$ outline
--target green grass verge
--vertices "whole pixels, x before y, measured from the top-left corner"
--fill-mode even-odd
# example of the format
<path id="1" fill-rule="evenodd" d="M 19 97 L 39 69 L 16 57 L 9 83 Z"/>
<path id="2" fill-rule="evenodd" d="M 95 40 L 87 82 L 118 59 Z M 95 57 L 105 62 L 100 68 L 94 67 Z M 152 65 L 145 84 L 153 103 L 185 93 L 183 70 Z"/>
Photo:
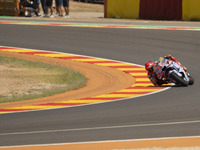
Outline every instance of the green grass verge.
<path id="1" fill-rule="evenodd" d="M 49 96 L 68 91 L 78 89 L 86 85 L 87 81 L 86 77 L 80 73 L 68 68 L 65 68 L 44 63 L 27 61 L 20 59 L 4 57 L 0 57 L 0 78 L 3 84 L 0 88 L 0 103 L 18 101 L 31 99 L 44 97 Z"/>

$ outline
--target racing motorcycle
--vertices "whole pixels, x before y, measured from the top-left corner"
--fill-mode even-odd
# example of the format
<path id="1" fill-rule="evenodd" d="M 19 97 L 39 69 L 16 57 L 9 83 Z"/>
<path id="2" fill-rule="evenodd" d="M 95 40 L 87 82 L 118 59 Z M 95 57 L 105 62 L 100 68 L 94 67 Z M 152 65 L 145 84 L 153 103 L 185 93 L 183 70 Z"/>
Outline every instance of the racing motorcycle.
<path id="1" fill-rule="evenodd" d="M 167 83 L 175 83 L 173 84 L 184 86 L 193 85 L 194 81 L 194 80 L 187 71 L 188 70 L 176 62 L 172 60 L 168 59 L 164 58 L 166 57 L 161 57 L 159 62 L 158 63 L 157 68 L 156 66 L 155 71 L 157 74 L 158 79 L 162 79 L 163 80 Z"/>

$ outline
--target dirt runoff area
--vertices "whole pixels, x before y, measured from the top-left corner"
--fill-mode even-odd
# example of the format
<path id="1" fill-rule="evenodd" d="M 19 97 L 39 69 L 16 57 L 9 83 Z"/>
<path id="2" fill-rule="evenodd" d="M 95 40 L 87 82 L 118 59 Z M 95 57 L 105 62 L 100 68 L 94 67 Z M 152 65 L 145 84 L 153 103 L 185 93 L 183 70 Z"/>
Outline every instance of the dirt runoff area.
<path id="1" fill-rule="evenodd" d="M 104 5 L 102 4 L 86 3 L 82 2 L 78 2 L 71 0 L 70 0 L 69 5 L 69 14 L 70 18 L 67 19 L 68 20 L 76 20 L 74 21 L 83 20 L 97 20 L 101 19 L 100 20 L 104 18 Z M 66 20 L 66 19 L 62 18 L 58 18 L 54 17 L 55 18 L 51 18 L 52 20 L 57 19 L 62 19 Z M 44 19 L 46 19 L 45 17 Z M 49 19 L 48 17 L 47 19 Z M 43 20 L 43 17 L 42 18 Z"/>
<path id="2" fill-rule="evenodd" d="M 85 76 L 88 80 L 87 85 L 84 87 L 77 90 L 68 91 L 61 94 L 57 94 L 52 96 L 41 98 L 23 101 L 23 103 L 19 101 L 20 102 L 2 103 L 0 104 L 0 108 L 14 107 L 18 106 L 27 105 L 33 105 L 51 102 L 53 102 L 65 100 L 77 99 L 99 95 L 109 93 L 123 89 L 129 87 L 134 84 L 135 81 L 134 78 L 127 74 L 121 71 L 114 69 L 102 66 L 95 65 L 76 61 L 68 60 L 64 60 L 60 59 L 37 56 L 7 52 L 0 51 L 0 56 L 13 57 L 26 60 L 40 62 L 48 63 L 54 65 L 58 65 L 62 67 L 65 67 L 70 68 L 76 71 L 78 71 Z M 12 83 L 5 83 L 4 86 L 10 86 L 8 87 L 14 89 L 15 87 L 9 85 L 12 85 Z M 21 80 L 16 78 L 15 80 Z M 23 86 L 26 87 L 26 85 Z M 23 90 L 20 91 L 23 92 Z"/>
<path id="3" fill-rule="evenodd" d="M 147 140 L 123 141 L 119 141 L 113 142 L 115 141 L 109 142 L 110 141 L 104 142 L 92 142 L 86 143 L 88 142 L 82 143 L 75 143 L 69 144 L 71 143 L 66 144 L 62 143 L 63 144 L 42 145 L 28 146 L 15 147 L 0 148 L 0 150 L 6 150 L 9 148 L 9 150 L 63 150 L 67 149 L 72 150 L 200 150 L 200 144 L 199 142 L 200 138 L 194 138 L 196 137 L 192 138 L 187 138 L 167 139 Z"/>
<path id="4" fill-rule="evenodd" d="M 13 97 L 13 95 L 22 95 L 37 94 L 41 94 L 41 90 L 44 89 L 49 89 L 53 87 L 59 87 L 59 85 L 58 84 L 42 83 L 37 83 L 36 79 L 30 77 L 37 73 L 35 72 L 38 71 L 43 71 L 38 69 L 22 68 L 14 67 L 7 64 L 3 64 L 1 65 L 0 66 L 0 81 L 1 85 L 0 90 L 0 99 L 6 98 Z M 43 73 L 46 74 L 46 72 Z M 25 75 L 28 74 L 30 75 Z M 16 77 L 14 76 L 17 75 Z M 22 78 L 23 77 L 25 78 Z"/>
<path id="5" fill-rule="evenodd" d="M 99 12 L 103 13 L 104 11 L 104 5 L 102 4 L 86 3 L 82 2 L 78 2 L 71 0 L 69 2 L 70 12 Z"/>

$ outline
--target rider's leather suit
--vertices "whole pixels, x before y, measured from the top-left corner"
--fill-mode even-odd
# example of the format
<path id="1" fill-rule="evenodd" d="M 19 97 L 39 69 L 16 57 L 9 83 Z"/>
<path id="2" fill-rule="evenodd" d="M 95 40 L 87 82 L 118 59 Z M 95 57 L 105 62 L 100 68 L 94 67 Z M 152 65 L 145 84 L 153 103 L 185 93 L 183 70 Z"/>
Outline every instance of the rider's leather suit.
<path id="1" fill-rule="evenodd" d="M 165 72 L 163 72 L 161 67 L 159 66 L 161 65 L 157 65 L 161 62 L 159 61 L 155 61 L 153 67 L 152 71 L 148 71 L 148 76 L 151 82 L 156 86 L 161 86 L 162 84 L 166 84 L 168 83 L 163 77 L 163 73 Z M 185 71 L 188 69 L 181 64 L 181 63 L 176 60 L 175 59 L 175 58 L 171 56 L 169 57 L 162 57 L 162 59 L 163 59 L 176 62 L 177 64 L 183 67 Z"/>

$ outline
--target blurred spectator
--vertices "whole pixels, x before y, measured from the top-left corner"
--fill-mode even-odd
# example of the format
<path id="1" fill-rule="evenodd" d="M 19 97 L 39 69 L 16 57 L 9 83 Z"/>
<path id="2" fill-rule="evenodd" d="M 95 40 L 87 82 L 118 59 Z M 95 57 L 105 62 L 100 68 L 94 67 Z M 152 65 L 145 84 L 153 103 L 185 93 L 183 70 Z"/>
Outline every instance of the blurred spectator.
<path id="1" fill-rule="evenodd" d="M 41 16 L 41 1 L 39 0 L 35 0 L 36 6 L 38 10 L 36 15 L 39 16 Z"/>
<path id="2" fill-rule="evenodd" d="M 34 2 L 34 0 L 28 0 L 30 1 L 26 0 L 20 0 L 19 6 L 20 10 L 20 15 L 27 16 L 25 17 L 30 17 L 34 15 L 38 15 L 38 11 L 37 6 Z"/>
<path id="3" fill-rule="evenodd" d="M 63 0 L 63 6 L 65 11 L 65 15 L 64 18 L 69 18 L 69 0 Z"/>
<path id="4" fill-rule="evenodd" d="M 63 0 L 55 0 L 56 4 L 57 12 L 58 10 L 58 15 L 59 17 L 63 17 Z"/>
<path id="5" fill-rule="evenodd" d="M 26 16 L 30 17 L 35 15 L 37 16 L 41 16 L 41 12 L 43 9 L 43 16 L 46 17 L 53 17 L 54 8 L 53 7 L 53 0 L 20 0 L 20 13 Z M 64 18 L 69 18 L 69 10 L 70 12 L 69 5 L 69 1 L 71 0 L 55 0 L 55 4 L 56 4 L 55 10 L 58 14 L 58 17 L 63 17 L 64 15 Z M 64 9 L 65 12 L 63 12 L 63 7 Z"/>
<path id="6" fill-rule="evenodd" d="M 53 8 L 52 3 L 53 5 L 53 0 L 46 0 L 46 17 L 53 17 Z M 49 13 L 50 11 L 50 15 Z"/>
<path id="7" fill-rule="evenodd" d="M 41 0 L 41 3 L 43 11 L 43 15 L 46 16 L 46 0 Z"/>

